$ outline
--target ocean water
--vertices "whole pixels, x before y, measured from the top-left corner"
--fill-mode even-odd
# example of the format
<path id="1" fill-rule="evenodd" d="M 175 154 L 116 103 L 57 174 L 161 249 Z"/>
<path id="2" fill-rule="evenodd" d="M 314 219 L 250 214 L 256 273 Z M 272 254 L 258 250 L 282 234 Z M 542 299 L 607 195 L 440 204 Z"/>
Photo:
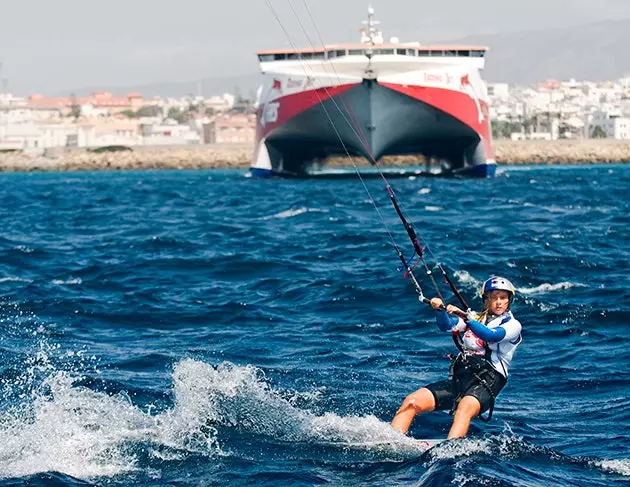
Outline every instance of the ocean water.
<path id="1" fill-rule="evenodd" d="M 365 181 L 384 221 L 356 177 L 338 180 L 254 180 L 237 171 L 1 174 L 0 297 L 0 485 L 214 485 L 563 486 L 618 486 L 630 484 L 630 341 L 629 216 L 630 165 L 506 167 L 492 180 L 396 179 L 391 182 L 408 215 L 437 261 L 448 269 L 468 300 L 480 306 L 476 294 L 482 281 L 495 273 L 513 279 L 519 290 L 513 309 L 524 327 L 524 339 L 515 356 L 508 385 L 499 396 L 492 423 L 474 422 L 468 438 L 444 443 L 428 450 L 422 438 L 445 438 L 452 419 L 445 411 L 417 417 L 407 438 L 391 429 L 388 423 L 406 394 L 447 374 L 446 354 L 455 350 L 448 334 L 437 331 L 431 310 L 418 302 L 409 282 L 402 277 L 386 228 L 409 256 L 411 247 L 379 179 Z M 417 274 L 428 296 L 434 293 L 425 273 Z"/>

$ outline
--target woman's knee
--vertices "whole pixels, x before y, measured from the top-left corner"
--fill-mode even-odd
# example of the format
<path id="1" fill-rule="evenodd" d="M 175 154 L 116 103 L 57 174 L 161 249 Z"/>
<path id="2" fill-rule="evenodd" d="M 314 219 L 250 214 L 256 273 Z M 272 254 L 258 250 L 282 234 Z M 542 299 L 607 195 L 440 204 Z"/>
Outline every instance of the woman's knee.
<path id="1" fill-rule="evenodd" d="M 465 415 L 471 418 L 475 417 L 479 414 L 481 409 L 481 405 L 479 401 L 476 397 L 472 396 L 464 396 L 460 401 L 457 408 L 457 412 Z"/>
<path id="2" fill-rule="evenodd" d="M 433 411 L 435 407 L 435 400 L 432 393 L 426 388 L 422 388 L 407 396 L 404 401 L 400 409 L 413 408 L 417 413 Z"/>

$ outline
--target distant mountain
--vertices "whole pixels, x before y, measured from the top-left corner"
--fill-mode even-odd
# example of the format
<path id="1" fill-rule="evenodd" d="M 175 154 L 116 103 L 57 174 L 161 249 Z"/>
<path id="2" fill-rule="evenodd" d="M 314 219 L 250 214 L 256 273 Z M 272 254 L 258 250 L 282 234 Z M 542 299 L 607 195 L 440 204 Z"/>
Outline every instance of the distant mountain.
<path id="1" fill-rule="evenodd" d="M 474 35 L 459 39 L 454 42 L 485 45 L 489 47 L 484 75 L 485 79 L 492 82 L 507 82 L 511 84 L 530 84 L 549 79 L 570 79 L 599 81 L 619 78 L 630 73 L 630 18 L 616 21 L 606 21 L 566 28 L 485 35 Z"/>

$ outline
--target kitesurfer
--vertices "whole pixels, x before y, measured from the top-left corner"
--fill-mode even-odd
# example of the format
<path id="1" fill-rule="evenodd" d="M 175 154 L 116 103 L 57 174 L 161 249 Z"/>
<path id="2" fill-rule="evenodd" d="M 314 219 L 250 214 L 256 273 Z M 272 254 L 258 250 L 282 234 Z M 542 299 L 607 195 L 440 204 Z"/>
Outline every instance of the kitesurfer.
<path id="1" fill-rule="evenodd" d="M 521 324 L 514 317 L 510 309 L 516 290 L 508 279 L 501 277 L 492 277 L 483 284 L 480 293 L 485 307 L 479 315 L 471 311 L 466 312 L 453 305 L 445 306 L 441 298 L 430 299 L 431 306 L 436 310 L 436 322 L 441 331 L 451 331 L 460 352 L 452 361 L 448 379 L 430 384 L 408 395 L 392 420 L 392 427 L 406 434 L 415 415 L 436 410 L 449 410 L 454 416 L 448 439 L 466 436 L 472 419 L 488 410 L 488 421 L 491 417 L 495 399 L 506 383 L 510 364 L 515 350 L 521 341 Z"/>

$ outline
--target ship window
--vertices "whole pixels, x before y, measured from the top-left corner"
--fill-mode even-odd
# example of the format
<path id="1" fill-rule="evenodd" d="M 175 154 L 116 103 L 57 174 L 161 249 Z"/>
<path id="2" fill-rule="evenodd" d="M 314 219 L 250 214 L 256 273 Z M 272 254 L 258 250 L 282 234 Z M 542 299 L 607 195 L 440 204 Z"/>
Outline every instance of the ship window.
<path id="1" fill-rule="evenodd" d="M 430 55 L 430 51 L 424 50 L 419 50 L 418 52 L 418 56 L 425 57 L 423 56 L 428 56 Z"/>
<path id="2" fill-rule="evenodd" d="M 457 55 L 457 51 L 447 50 L 444 51 L 444 56 L 449 57 L 455 57 Z"/>
<path id="3" fill-rule="evenodd" d="M 440 50 L 431 50 L 430 52 L 429 50 L 429 55 L 433 57 L 442 57 L 444 56 L 444 52 Z"/>
<path id="4" fill-rule="evenodd" d="M 460 50 L 458 51 L 457 52 L 457 56 L 462 57 L 470 57 L 470 51 L 466 50 Z"/>
<path id="5" fill-rule="evenodd" d="M 328 56 L 329 60 L 331 58 L 342 57 L 346 55 L 346 51 L 344 50 L 332 50 L 328 52 Z"/>
<path id="6" fill-rule="evenodd" d="M 405 55 L 407 54 L 405 49 L 396 49 L 396 54 L 399 55 Z"/>
<path id="7" fill-rule="evenodd" d="M 311 52 L 303 52 L 300 57 L 303 59 L 311 59 L 313 57 L 313 53 Z"/>
<path id="8" fill-rule="evenodd" d="M 363 55 L 365 54 L 365 50 L 361 49 L 349 49 L 348 52 L 349 55 Z"/>
<path id="9" fill-rule="evenodd" d="M 415 58 L 416 54 L 416 50 L 414 49 L 407 49 L 406 52 L 407 50 L 407 55 L 410 56 L 414 56 Z"/>
<path id="10" fill-rule="evenodd" d="M 325 57 L 325 53 L 323 52 L 314 52 L 312 57 L 314 58 L 312 59 L 324 59 Z"/>
<path id="11" fill-rule="evenodd" d="M 475 51 L 471 51 L 471 56 L 474 57 L 484 57 L 485 53 L 485 51 L 479 50 L 473 50 Z"/>
<path id="12" fill-rule="evenodd" d="M 375 55 L 390 55 L 394 54 L 394 49 L 375 49 L 374 52 Z"/>
<path id="13" fill-rule="evenodd" d="M 259 55 L 259 61 L 262 62 L 269 62 L 274 60 L 274 55 L 272 54 L 261 54 L 263 55 Z"/>
<path id="14" fill-rule="evenodd" d="M 274 56 L 274 60 L 282 60 L 286 59 L 286 53 L 277 53 L 272 56 Z"/>
<path id="15" fill-rule="evenodd" d="M 287 55 L 287 59 L 291 60 L 295 60 L 299 59 L 299 54 L 297 53 L 288 53 Z"/>

